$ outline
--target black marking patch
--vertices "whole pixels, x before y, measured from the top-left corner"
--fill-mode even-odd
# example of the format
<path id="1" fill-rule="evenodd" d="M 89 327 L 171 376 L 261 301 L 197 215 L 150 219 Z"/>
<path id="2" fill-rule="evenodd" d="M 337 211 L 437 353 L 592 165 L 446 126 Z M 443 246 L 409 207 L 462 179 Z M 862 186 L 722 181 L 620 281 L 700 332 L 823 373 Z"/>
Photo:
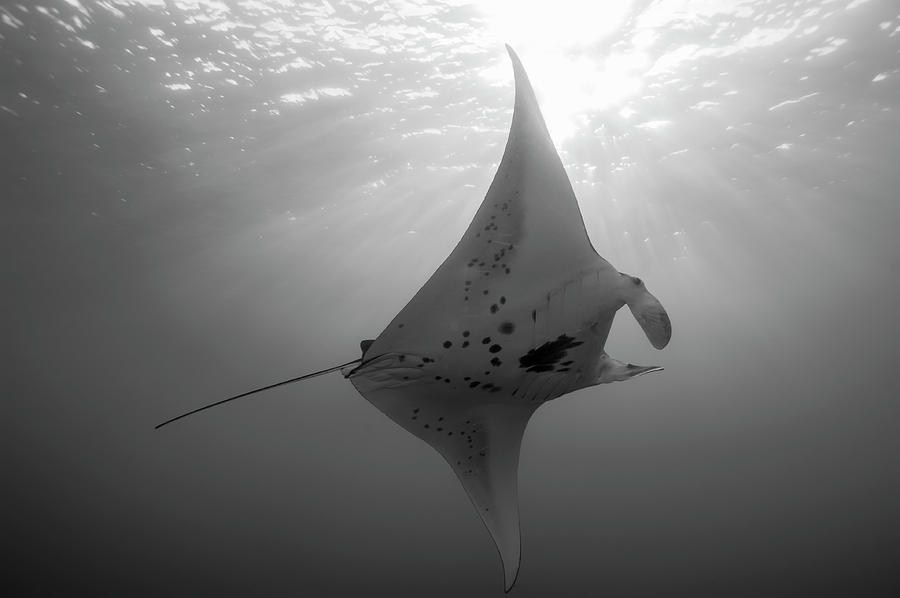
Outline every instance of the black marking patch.
<path id="1" fill-rule="evenodd" d="M 556 365 L 565 358 L 568 350 L 583 344 L 581 341 L 577 341 L 572 337 L 562 334 L 556 340 L 547 342 L 539 347 L 530 350 L 519 359 L 520 367 L 529 372 L 541 372 L 552 371 Z"/>
<path id="2" fill-rule="evenodd" d="M 512 334 L 515 329 L 514 323 L 507 321 L 502 322 L 498 328 L 498 330 L 501 334 L 505 334 L 507 335 Z"/>

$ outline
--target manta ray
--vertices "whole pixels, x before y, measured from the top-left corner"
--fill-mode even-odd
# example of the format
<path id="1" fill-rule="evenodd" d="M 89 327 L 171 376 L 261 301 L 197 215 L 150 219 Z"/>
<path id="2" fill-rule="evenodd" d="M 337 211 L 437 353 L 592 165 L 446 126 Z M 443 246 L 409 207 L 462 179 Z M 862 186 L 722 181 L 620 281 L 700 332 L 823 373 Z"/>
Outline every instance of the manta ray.
<path id="1" fill-rule="evenodd" d="M 340 370 L 361 395 L 393 421 L 435 449 L 453 469 L 497 547 L 503 564 L 505 592 L 511 589 L 518 574 L 521 550 L 517 489 L 517 473 L 521 442 L 529 419 L 542 404 L 582 388 L 633 378 L 663 368 L 622 363 L 606 354 L 605 346 L 615 314 L 626 304 L 654 347 L 661 350 L 671 339 L 671 323 L 665 310 L 639 278 L 621 273 L 597 253 L 589 240 L 572 186 L 550 136 L 523 65 L 511 47 L 507 46 L 515 76 L 515 103 L 509 136 L 498 170 L 481 205 L 456 248 L 377 338 L 360 342 L 362 356 L 350 362 L 236 395 L 168 420 L 159 427 L 208 408 L 275 387 Z"/>

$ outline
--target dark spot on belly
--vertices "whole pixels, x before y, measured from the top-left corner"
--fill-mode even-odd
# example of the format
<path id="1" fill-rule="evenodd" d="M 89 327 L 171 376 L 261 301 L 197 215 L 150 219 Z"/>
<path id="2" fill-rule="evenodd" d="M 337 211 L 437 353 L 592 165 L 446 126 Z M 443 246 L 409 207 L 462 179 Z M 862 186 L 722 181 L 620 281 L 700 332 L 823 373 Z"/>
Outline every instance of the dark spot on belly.
<path id="1" fill-rule="evenodd" d="M 505 296 L 501 296 L 499 300 L 500 304 L 504 304 L 506 303 L 506 299 Z"/>
<path id="2" fill-rule="evenodd" d="M 497 357 L 493 357 L 491 360 L 491 364 L 496 367 L 500 366 L 503 362 Z"/>
<path id="3" fill-rule="evenodd" d="M 507 335 L 512 333 L 515 330 L 515 326 L 512 322 L 506 321 L 502 322 L 498 328 L 498 330 L 501 334 L 505 334 Z"/>
<path id="4" fill-rule="evenodd" d="M 474 388 L 478 386 L 479 386 L 480 382 L 478 381 L 474 381 L 469 384 L 470 389 L 471 388 Z"/>
<path id="5" fill-rule="evenodd" d="M 448 340 L 446 341 L 444 341 L 443 346 L 445 348 L 449 348 L 452 346 L 452 342 Z"/>
<path id="6" fill-rule="evenodd" d="M 464 348 L 468 347 L 469 345 L 469 341 L 463 341 L 462 345 L 460 345 Z"/>
<path id="7" fill-rule="evenodd" d="M 462 336 L 464 337 L 468 337 L 470 336 L 470 332 L 467 330 L 466 330 L 462 332 Z"/>
<path id="8" fill-rule="evenodd" d="M 482 344 L 488 344 L 491 342 L 491 338 L 490 337 L 486 337 L 482 340 Z"/>
<path id="9" fill-rule="evenodd" d="M 492 313 L 496 313 L 499 309 L 498 305 L 496 304 L 492 304 L 490 307 L 491 314 Z"/>
<path id="10" fill-rule="evenodd" d="M 496 353 L 502 350 L 502 346 L 498 344 L 493 344 L 488 350 L 492 353 Z"/>
<path id="11" fill-rule="evenodd" d="M 530 350 L 519 359 L 520 367 L 530 372 L 541 372 L 552 371 L 556 365 L 566 356 L 568 350 L 584 343 L 577 341 L 572 337 L 563 334 L 553 341 L 549 341 L 538 347 Z"/>

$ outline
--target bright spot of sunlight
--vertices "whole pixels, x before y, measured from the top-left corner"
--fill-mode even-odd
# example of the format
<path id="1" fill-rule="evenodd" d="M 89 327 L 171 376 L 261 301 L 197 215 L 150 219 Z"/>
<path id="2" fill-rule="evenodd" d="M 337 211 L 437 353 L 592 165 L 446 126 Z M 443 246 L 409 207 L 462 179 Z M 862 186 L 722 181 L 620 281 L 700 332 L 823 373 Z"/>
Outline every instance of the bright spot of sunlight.
<path id="1" fill-rule="evenodd" d="M 580 119 L 585 115 L 614 106 L 618 108 L 641 87 L 639 74 L 646 68 L 649 59 L 642 49 L 643 43 L 633 43 L 629 49 L 606 54 L 597 50 L 596 43 L 618 30 L 630 8 L 630 1 L 564 0 L 528 3 L 511 0 L 480 0 L 477 4 L 484 13 L 489 32 L 500 42 L 509 43 L 521 57 L 527 69 L 552 136 L 557 143 L 571 136 L 577 129 Z M 508 63 L 502 61 L 484 73 L 486 77 L 495 81 L 508 80 Z"/>
<path id="2" fill-rule="evenodd" d="M 582 0 L 555 0 L 551 2 L 523 2 L 515 0 L 479 0 L 477 4 L 489 19 L 491 28 L 508 43 L 514 45 L 573 46 L 595 42 L 616 29 L 628 11 L 630 2 L 626 0 L 612 1 Z"/>

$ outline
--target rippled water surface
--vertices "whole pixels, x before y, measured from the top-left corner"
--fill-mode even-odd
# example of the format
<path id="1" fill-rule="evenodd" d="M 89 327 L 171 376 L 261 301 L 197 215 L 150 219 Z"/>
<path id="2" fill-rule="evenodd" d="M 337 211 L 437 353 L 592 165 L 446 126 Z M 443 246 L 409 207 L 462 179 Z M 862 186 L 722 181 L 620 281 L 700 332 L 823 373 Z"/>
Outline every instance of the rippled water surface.
<path id="1" fill-rule="evenodd" d="M 0 143 L 4 261 L 4 542 L 13 585 L 40 595 L 501 595 L 501 573 L 494 547 L 453 475 L 435 452 L 381 415 L 336 374 L 230 405 L 155 432 L 152 425 L 198 404 L 357 357 L 359 339 L 375 337 L 453 248 L 482 199 L 502 153 L 513 107 L 512 72 L 502 44 L 511 42 L 525 62 L 598 251 L 623 271 L 641 276 L 671 314 L 675 338 L 663 353 L 652 350 L 626 309 L 616 321 L 607 348 L 615 358 L 666 367 L 663 373 L 572 394 L 539 410 L 525 437 L 520 477 L 524 555 L 516 595 L 875 596 L 900 591 L 900 386 L 897 382 L 900 278 L 900 9 L 893 1 L 421 2 L 25 0 L 0 4 Z"/>

